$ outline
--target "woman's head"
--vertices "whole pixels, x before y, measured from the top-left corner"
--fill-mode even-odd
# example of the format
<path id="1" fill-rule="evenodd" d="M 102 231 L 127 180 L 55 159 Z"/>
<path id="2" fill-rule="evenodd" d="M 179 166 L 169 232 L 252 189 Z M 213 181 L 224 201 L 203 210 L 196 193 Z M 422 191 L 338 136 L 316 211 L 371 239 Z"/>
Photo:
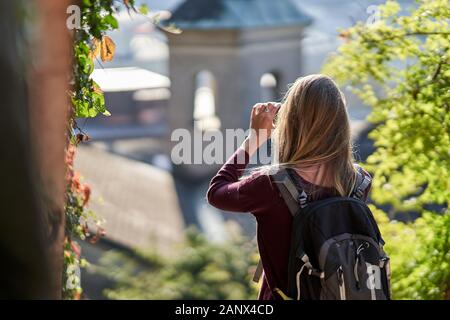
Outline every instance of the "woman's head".
<path id="1" fill-rule="evenodd" d="M 282 106 L 277 117 L 274 139 L 279 164 L 304 168 L 319 165 L 324 165 L 327 177 L 331 179 L 331 183 L 341 195 L 349 194 L 354 182 L 354 172 L 350 134 L 350 128 L 344 96 L 332 79 L 323 75 L 311 75 L 297 79 L 289 89 L 285 96 Z"/>

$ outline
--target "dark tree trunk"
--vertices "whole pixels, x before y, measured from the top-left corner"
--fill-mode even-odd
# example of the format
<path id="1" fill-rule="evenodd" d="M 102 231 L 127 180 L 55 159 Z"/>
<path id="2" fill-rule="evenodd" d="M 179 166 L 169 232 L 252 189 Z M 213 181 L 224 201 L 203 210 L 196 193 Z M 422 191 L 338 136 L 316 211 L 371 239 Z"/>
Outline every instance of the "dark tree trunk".
<path id="1" fill-rule="evenodd" d="M 0 29 L 2 33 L 2 49 L 0 53 L 0 98 L 1 103 L 0 130 L 2 138 L 0 144 L 0 175 L 1 179 L 0 196 L 0 298 L 40 299 L 45 298 L 55 299 L 61 297 L 61 281 L 63 256 L 65 171 L 64 160 L 65 134 L 67 126 L 67 112 L 68 106 L 67 91 L 71 60 L 70 35 L 65 25 L 66 11 L 69 1 L 40 0 L 33 3 L 26 17 L 24 7 L 30 5 L 29 1 L 0 1 Z M 28 25 L 29 37 L 24 37 L 25 23 L 33 23 Z"/>
<path id="2" fill-rule="evenodd" d="M 30 116 L 31 120 L 30 125 L 32 136 L 33 148 L 39 172 L 41 191 L 48 228 L 49 226 L 47 240 L 51 257 L 50 264 L 53 275 L 49 285 L 54 298 L 61 298 L 63 261 L 64 225 L 64 199 L 66 183 L 65 178 L 65 149 L 67 141 L 66 133 L 68 128 L 67 115 L 70 104 L 68 93 L 72 59 L 72 43 L 71 34 L 66 25 L 67 13 L 67 7 L 75 1 L 67 0 L 35 0 L 36 17 L 35 36 L 31 45 L 33 56 L 33 65 L 29 73 Z"/>

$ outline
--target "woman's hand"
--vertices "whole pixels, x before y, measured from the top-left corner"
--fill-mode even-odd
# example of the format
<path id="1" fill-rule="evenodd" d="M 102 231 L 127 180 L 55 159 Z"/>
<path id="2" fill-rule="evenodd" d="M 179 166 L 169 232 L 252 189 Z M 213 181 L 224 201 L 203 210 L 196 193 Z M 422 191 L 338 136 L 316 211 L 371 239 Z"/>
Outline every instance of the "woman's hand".
<path id="1" fill-rule="evenodd" d="M 269 139 L 271 135 L 274 128 L 274 119 L 277 113 L 281 106 L 281 103 L 268 102 L 266 103 L 259 103 L 255 105 L 252 109 L 250 123 L 250 133 L 245 143 L 245 150 L 251 155 L 264 143 Z"/>

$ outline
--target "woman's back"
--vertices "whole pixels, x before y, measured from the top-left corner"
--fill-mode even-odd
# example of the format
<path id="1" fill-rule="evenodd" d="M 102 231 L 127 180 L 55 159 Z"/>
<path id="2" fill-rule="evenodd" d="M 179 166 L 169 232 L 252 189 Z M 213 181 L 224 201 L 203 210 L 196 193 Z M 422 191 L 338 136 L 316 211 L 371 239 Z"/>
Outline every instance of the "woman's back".
<path id="1" fill-rule="evenodd" d="M 212 180 L 207 195 L 209 203 L 220 209 L 237 212 L 250 212 L 256 217 L 258 244 L 265 273 L 260 299 L 274 299 L 273 289 L 278 288 L 284 291 L 287 287 L 287 271 L 291 233 L 292 217 L 286 204 L 267 170 L 260 170 L 243 179 L 241 177 L 251 157 L 268 138 L 272 137 L 277 165 L 294 170 L 295 181 L 305 192 L 310 194 L 309 199 L 313 201 L 333 196 L 347 196 L 355 186 L 356 170 L 353 162 L 349 120 L 343 95 L 331 79 L 321 75 L 311 75 L 297 80 L 289 89 L 282 104 L 267 103 L 255 105 L 252 110 L 250 125 L 250 135 Z"/>

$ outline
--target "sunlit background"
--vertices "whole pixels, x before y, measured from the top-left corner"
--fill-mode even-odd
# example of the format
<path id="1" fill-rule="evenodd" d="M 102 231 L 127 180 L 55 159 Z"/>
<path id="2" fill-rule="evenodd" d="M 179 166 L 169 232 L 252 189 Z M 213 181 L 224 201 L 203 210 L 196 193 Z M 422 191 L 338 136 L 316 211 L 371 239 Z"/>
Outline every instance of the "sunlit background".
<path id="1" fill-rule="evenodd" d="M 125 252 L 151 247 L 160 252 L 166 253 L 183 238 L 185 228 L 192 225 L 199 229 L 210 241 L 222 243 L 230 239 L 237 228 L 254 244 L 255 221 L 246 215 L 221 212 L 206 204 L 205 193 L 215 167 L 201 166 L 194 169 L 187 166 L 180 170 L 172 165 L 170 157 L 170 134 L 173 129 L 181 127 L 189 130 L 210 131 L 246 127 L 250 107 L 259 101 L 280 100 L 289 83 L 299 76 L 319 72 L 324 61 L 340 44 L 339 29 L 349 27 L 357 21 L 367 21 L 371 12 L 367 9 L 384 1 L 316 0 L 291 0 L 291 6 L 284 7 L 272 1 L 259 1 L 252 10 L 240 11 L 240 6 L 247 10 L 245 1 L 221 1 L 227 4 L 221 8 L 212 8 L 207 1 L 147 0 L 152 15 L 157 15 L 163 21 L 173 21 L 184 31 L 182 35 L 170 35 L 154 26 L 148 17 L 124 11 L 118 14 L 120 29 L 110 34 L 117 46 L 113 62 L 97 61 L 93 77 L 105 93 L 106 103 L 111 116 L 79 121 L 79 125 L 93 140 L 80 147 L 75 166 L 93 190 L 90 208 L 99 216 L 105 219 L 106 237 L 95 245 L 83 244 L 83 252 L 92 265 L 81 277 L 86 298 L 104 298 L 103 290 L 112 284 L 107 279 L 96 274 L 96 267 L 104 253 L 112 249 Z M 362 161 L 371 152 L 372 146 L 366 135 L 369 127 L 365 119 L 370 110 L 346 90 L 357 156 Z M 205 16 L 215 16 L 205 22 L 200 19 Z M 232 38 L 236 34 L 241 35 L 239 39 Z M 407 5 L 414 1 L 401 1 Z"/>

